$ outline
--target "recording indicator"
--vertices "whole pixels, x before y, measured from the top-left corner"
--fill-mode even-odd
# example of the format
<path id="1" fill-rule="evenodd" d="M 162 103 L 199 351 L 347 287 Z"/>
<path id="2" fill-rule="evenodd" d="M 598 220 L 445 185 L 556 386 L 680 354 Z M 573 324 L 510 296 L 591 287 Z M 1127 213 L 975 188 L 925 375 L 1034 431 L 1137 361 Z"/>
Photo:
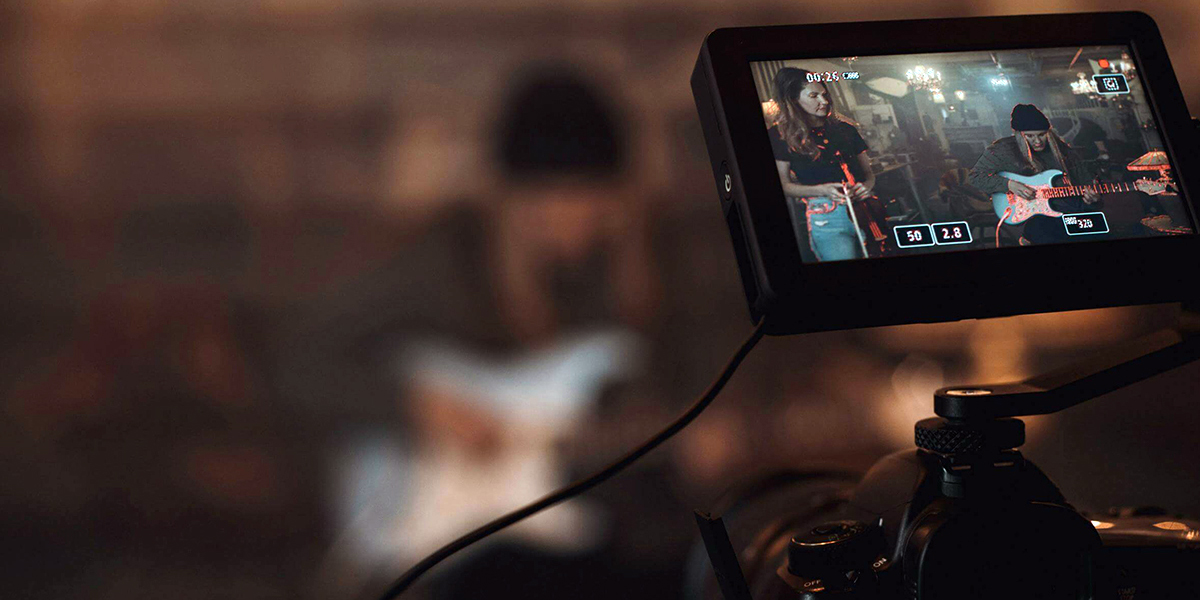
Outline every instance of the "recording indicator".
<path id="1" fill-rule="evenodd" d="M 934 236 L 934 240 L 937 245 L 945 245 L 968 244 L 972 242 L 970 228 L 966 222 L 948 222 L 946 223 L 937 223 L 932 226 Z"/>
<path id="2" fill-rule="evenodd" d="M 1109 229 L 1103 212 L 1088 213 L 1066 214 L 1061 217 L 1063 221 L 1066 231 L 1070 235 L 1088 235 L 1109 233 Z"/>
<path id="3" fill-rule="evenodd" d="M 896 238 L 898 247 L 903 248 L 909 248 L 935 245 L 933 234 L 929 225 L 925 224 L 917 225 L 898 226 L 894 228 L 894 234 Z"/>

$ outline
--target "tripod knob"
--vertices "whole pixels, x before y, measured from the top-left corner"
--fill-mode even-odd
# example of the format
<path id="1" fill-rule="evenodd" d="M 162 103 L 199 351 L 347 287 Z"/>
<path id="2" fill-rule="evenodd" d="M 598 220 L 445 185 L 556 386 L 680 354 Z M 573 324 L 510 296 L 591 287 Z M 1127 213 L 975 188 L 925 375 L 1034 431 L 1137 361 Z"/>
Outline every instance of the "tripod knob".
<path id="1" fill-rule="evenodd" d="M 1024 423 L 1016 418 L 1005 418 L 976 422 L 968 422 L 948 419 L 940 417 L 932 417 L 917 422 L 915 426 L 915 442 L 919 448 L 940 454 L 973 454 L 1011 449 L 1021 446 L 1025 440 Z"/>

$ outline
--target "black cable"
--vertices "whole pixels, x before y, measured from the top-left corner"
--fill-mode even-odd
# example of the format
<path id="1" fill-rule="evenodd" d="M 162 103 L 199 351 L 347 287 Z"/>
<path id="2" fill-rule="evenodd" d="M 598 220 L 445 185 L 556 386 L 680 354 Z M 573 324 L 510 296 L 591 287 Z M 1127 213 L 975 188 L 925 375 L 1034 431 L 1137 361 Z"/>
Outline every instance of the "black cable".
<path id="1" fill-rule="evenodd" d="M 632 450 L 619 459 L 593 474 L 556 491 L 528 505 L 498 518 L 458 538 L 417 563 L 397 579 L 381 597 L 382 600 L 393 600 L 410 587 L 421 575 L 440 562 L 459 551 L 484 538 L 551 506 L 585 492 L 615 475 L 680 431 L 698 416 L 716 397 L 744 359 L 763 336 L 765 317 L 759 320 L 750 336 L 733 356 L 722 372 L 703 395 L 686 411 L 673 422 L 640 446 Z"/>

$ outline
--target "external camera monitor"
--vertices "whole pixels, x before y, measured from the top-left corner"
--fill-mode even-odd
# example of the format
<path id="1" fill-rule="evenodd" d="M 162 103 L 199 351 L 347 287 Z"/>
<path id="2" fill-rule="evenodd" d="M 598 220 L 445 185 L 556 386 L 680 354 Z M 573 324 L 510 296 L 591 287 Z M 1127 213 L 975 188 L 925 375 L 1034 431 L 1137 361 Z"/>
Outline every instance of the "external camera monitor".
<path id="1" fill-rule="evenodd" d="M 1183 300 L 1197 258 L 1197 135 L 1155 23 L 1143 13 L 1088 14 L 720 29 L 707 36 L 691 80 L 717 184 L 753 317 L 768 316 L 768 332 L 787 333 Z"/>

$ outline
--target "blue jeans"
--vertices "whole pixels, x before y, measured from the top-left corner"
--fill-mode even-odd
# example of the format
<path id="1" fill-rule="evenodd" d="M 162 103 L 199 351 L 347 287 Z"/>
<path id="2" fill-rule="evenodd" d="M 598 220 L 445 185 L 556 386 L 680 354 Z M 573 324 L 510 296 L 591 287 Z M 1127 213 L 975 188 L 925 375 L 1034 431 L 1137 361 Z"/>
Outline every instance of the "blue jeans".
<path id="1" fill-rule="evenodd" d="M 806 198 L 807 209 L 806 214 L 810 245 L 818 260 L 822 262 L 853 259 L 862 257 L 861 247 L 855 228 L 845 204 L 835 204 L 832 199 L 825 197 Z"/>

